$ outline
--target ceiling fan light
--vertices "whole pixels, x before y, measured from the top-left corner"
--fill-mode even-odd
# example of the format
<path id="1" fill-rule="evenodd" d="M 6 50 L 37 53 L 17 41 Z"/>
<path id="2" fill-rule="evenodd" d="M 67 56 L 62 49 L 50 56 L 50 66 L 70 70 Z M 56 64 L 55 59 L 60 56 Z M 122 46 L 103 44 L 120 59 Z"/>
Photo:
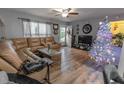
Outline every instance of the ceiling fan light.
<path id="1" fill-rule="evenodd" d="M 66 18 L 68 15 L 68 13 L 62 13 L 62 17 Z"/>

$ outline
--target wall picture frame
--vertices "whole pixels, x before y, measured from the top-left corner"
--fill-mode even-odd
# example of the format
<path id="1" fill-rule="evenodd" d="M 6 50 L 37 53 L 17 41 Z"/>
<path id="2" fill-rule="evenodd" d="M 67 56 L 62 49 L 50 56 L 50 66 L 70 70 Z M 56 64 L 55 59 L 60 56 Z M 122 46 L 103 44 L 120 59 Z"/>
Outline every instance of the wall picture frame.
<path id="1" fill-rule="evenodd" d="M 59 25 L 57 24 L 53 24 L 53 28 L 54 30 L 58 30 L 59 29 Z"/>
<path id="2" fill-rule="evenodd" d="M 76 27 L 76 34 L 80 34 L 79 33 L 80 28 L 79 30 L 79 24 L 77 24 Z"/>
<path id="3" fill-rule="evenodd" d="M 87 34 L 91 32 L 92 30 L 92 26 L 89 24 L 85 24 L 82 29 L 83 33 Z"/>
<path id="4" fill-rule="evenodd" d="M 54 34 L 58 34 L 59 26 L 58 24 L 53 24 L 53 26 Z"/>

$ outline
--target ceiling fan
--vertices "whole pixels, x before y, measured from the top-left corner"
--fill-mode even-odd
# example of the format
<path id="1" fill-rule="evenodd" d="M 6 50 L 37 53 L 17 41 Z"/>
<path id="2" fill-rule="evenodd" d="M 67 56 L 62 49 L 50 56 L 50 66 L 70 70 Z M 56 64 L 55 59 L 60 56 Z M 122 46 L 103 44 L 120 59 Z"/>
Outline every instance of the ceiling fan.
<path id="1" fill-rule="evenodd" d="M 72 8 L 54 8 L 56 9 L 52 9 L 52 12 L 56 15 L 54 16 L 59 16 L 60 15 L 65 18 L 66 18 L 72 15 L 73 16 L 74 15 L 78 15 L 80 13 L 74 12 Z"/>

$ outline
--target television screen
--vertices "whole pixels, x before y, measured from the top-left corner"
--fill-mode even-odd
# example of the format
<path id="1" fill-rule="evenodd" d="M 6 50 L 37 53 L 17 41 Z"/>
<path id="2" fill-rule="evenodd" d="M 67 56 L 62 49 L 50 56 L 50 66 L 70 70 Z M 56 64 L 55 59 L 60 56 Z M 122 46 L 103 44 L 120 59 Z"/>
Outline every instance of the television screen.
<path id="1" fill-rule="evenodd" d="M 78 36 L 78 43 L 88 44 L 91 45 L 92 43 L 92 36 L 90 35 L 82 35 Z"/>

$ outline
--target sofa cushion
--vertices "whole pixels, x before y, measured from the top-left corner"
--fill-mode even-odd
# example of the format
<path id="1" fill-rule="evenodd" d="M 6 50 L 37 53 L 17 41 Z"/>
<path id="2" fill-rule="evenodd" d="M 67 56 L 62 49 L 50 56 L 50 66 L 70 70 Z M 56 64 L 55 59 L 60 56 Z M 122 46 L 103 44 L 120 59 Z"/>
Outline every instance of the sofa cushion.
<path id="1" fill-rule="evenodd" d="M 46 47 L 45 38 L 43 36 L 41 39 L 40 37 L 41 45 L 42 46 Z"/>
<path id="2" fill-rule="evenodd" d="M 53 44 L 54 42 L 54 38 L 52 37 L 46 37 L 46 44 Z"/>
<path id="3" fill-rule="evenodd" d="M 34 52 L 38 51 L 37 50 L 37 49 L 44 48 L 44 46 L 34 46 L 36 47 L 31 47 L 31 51 Z"/>
<path id="4" fill-rule="evenodd" d="M 0 44 L 0 57 L 6 61 L 14 67 L 19 70 L 22 63 L 23 63 L 15 51 L 12 47 L 12 46 L 9 42 L 5 41 L 1 41 Z"/>
<path id="5" fill-rule="evenodd" d="M 28 41 L 29 47 L 40 46 L 41 46 L 40 38 L 28 38 Z"/>
<path id="6" fill-rule="evenodd" d="M 23 63 L 17 55 L 18 54 L 11 52 L 13 51 L 8 50 L 6 51 L 5 51 L 1 53 L 0 54 L 1 57 L 8 62 L 17 69 L 19 69 L 22 63 Z"/>
<path id="7" fill-rule="evenodd" d="M 36 49 L 43 48 L 45 47 L 43 46 L 45 45 L 41 44 L 41 39 L 39 38 L 28 38 L 28 42 L 30 49 L 31 47 L 32 52 L 36 52 L 38 50 Z"/>
<path id="8" fill-rule="evenodd" d="M 0 59 L 0 69 L 9 73 L 17 73 L 17 72 L 16 68 L 15 68 L 8 63 L 4 60 L 1 58 Z"/>
<path id="9" fill-rule="evenodd" d="M 27 39 L 25 38 L 16 38 L 12 39 L 14 45 L 17 51 L 18 50 L 23 48 L 27 48 L 28 46 Z"/>
<path id="10" fill-rule="evenodd" d="M 61 45 L 56 43 L 56 44 L 51 45 L 51 48 L 55 50 L 59 51 L 61 47 Z"/>
<path id="11" fill-rule="evenodd" d="M 30 60 L 32 62 L 36 61 L 24 52 L 25 48 L 22 48 L 24 49 L 20 49 L 19 51 L 16 51 L 18 54 L 20 58 L 23 62 L 27 62 L 25 61 Z"/>
<path id="12" fill-rule="evenodd" d="M 24 54 L 25 53 L 30 57 L 34 59 L 35 61 L 40 60 L 41 60 L 41 58 L 37 56 L 33 53 L 32 53 L 30 48 L 25 48 L 24 50 Z"/>

